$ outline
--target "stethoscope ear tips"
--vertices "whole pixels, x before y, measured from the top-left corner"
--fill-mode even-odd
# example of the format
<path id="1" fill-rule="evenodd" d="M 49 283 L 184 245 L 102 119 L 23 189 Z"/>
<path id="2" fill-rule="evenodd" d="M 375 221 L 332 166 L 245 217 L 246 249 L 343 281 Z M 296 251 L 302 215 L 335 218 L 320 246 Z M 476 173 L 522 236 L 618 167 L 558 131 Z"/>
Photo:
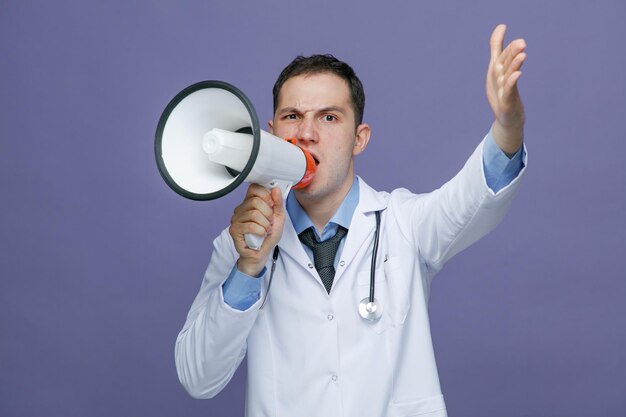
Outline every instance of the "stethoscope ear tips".
<path id="1" fill-rule="evenodd" d="M 362 318 L 369 321 L 375 321 L 379 320 L 382 315 L 383 310 L 381 305 L 378 302 L 376 298 L 371 302 L 369 296 L 360 301 L 359 306 L 359 313 Z"/>

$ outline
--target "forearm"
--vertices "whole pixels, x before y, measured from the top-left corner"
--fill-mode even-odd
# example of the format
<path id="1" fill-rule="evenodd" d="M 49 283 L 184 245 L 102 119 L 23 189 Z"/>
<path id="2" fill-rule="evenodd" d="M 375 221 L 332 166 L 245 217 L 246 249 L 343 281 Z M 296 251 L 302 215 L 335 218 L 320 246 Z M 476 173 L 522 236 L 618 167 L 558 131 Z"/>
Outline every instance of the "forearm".
<path id="1" fill-rule="evenodd" d="M 245 355 L 246 349 L 246 339 L 253 321 L 242 318 L 238 319 L 231 314 L 215 311 L 229 307 L 217 307 L 218 300 L 221 290 L 217 289 L 209 298 L 207 306 L 192 321 L 187 323 L 184 330 L 178 335 L 175 351 L 176 368 L 180 382 L 191 396 L 195 398 L 211 398 L 221 391 L 229 381 Z"/>
<path id="2" fill-rule="evenodd" d="M 412 222 L 404 229 L 413 231 L 413 239 L 427 264 L 434 270 L 438 270 L 453 256 L 480 238 L 494 228 L 502 219 L 518 186 L 520 175 L 507 186 L 496 193 L 488 187 L 483 169 L 482 153 L 484 144 L 481 144 L 475 151 L 458 174 L 441 188 L 427 195 L 420 196 L 416 199 L 407 200 L 407 207 L 414 204 L 411 215 L 407 216 Z"/>
<path id="3" fill-rule="evenodd" d="M 502 189 L 509 185 L 519 174 L 524 167 L 525 153 L 523 146 L 513 155 L 506 155 L 496 143 L 493 134 L 492 129 L 485 139 L 483 145 L 483 165 L 484 175 L 487 185 L 494 193 L 498 193 Z"/>
<path id="4" fill-rule="evenodd" d="M 214 250 L 201 287 L 191 307 L 184 326 L 177 338 L 175 352 L 176 367 L 180 381 L 191 396 L 198 398 L 209 398 L 217 394 L 228 382 L 241 362 L 246 352 L 246 340 L 258 314 L 258 308 L 253 307 L 246 311 L 239 311 L 226 304 L 223 299 L 222 284 L 236 261 L 236 255 L 228 232 L 224 232 L 214 241 Z"/>

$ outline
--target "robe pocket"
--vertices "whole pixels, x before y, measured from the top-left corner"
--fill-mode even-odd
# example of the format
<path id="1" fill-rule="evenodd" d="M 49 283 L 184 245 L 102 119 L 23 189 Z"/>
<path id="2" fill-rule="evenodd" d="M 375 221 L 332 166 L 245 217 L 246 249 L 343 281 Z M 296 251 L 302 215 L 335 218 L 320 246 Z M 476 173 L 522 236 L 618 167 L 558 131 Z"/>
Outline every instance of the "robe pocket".
<path id="1" fill-rule="evenodd" d="M 375 274 L 375 298 L 383 310 L 382 315 L 378 321 L 372 321 L 367 323 L 375 332 L 380 333 L 392 328 L 400 326 L 404 323 L 410 307 L 409 299 L 410 285 L 402 275 L 400 266 L 396 258 L 389 258 L 384 262 L 380 262 Z M 371 275 L 371 271 L 369 270 L 360 271 L 357 276 L 358 288 L 358 294 L 356 301 L 358 311 L 358 305 L 363 298 L 369 297 Z"/>
<path id="2" fill-rule="evenodd" d="M 408 402 L 395 402 L 390 404 L 388 413 L 390 417 L 447 417 L 447 413 L 443 395 L 439 395 Z"/>

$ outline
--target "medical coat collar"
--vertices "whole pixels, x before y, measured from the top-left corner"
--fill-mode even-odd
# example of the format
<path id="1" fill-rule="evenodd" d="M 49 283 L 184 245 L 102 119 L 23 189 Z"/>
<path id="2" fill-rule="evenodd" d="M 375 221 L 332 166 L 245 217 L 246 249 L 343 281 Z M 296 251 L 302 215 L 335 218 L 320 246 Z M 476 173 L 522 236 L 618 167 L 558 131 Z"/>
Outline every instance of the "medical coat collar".
<path id="1" fill-rule="evenodd" d="M 352 186 L 340 206 L 324 228 L 321 234 L 314 228 L 318 241 L 323 241 L 335 235 L 338 226 L 342 226 L 346 229 L 349 229 L 353 214 L 358 204 L 359 198 L 359 191 L 358 178 L 355 176 Z M 299 203 L 294 193 L 290 192 L 287 199 L 286 208 L 295 230 L 298 235 L 307 229 L 314 226 L 311 220 Z"/>
<path id="2" fill-rule="evenodd" d="M 341 259 L 347 267 L 361 248 L 365 245 L 369 246 L 372 242 L 376 225 L 374 211 L 387 209 L 389 193 L 378 193 L 369 186 L 361 177 L 357 176 L 359 189 L 359 201 L 352 218 L 349 228 L 350 232 L 346 236 L 346 241 L 341 255 Z M 316 270 L 307 267 L 310 261 L 298 237 L 291 218 L 287 216 L 282 236 L 279 242 L 279 247 L 282 255 L 290 256 L 307 271 L 313 278 L 317 279 Z M 335 277 L 335 281 L 339 280 L 345 268 L 338 268 Z M 383 228 L 384 226 L 384 211 L 383 213 Z"/>

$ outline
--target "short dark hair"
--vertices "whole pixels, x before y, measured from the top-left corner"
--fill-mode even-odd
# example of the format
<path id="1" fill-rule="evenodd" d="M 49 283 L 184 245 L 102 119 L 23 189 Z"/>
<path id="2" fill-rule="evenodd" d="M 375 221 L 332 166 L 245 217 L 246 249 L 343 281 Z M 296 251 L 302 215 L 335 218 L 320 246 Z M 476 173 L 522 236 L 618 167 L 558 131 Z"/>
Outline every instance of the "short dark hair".
<path id="1" fill-rule="evenodd" d="M 274 114 L 277 109 L 280 91 L 283 85 L 288 79 L 301 75 L 324 73 L 329 73 L 334 74 L 346 81 L 349 87 L 351 98 L 351 102 L 355 115 L 355 121 L 357 126 L 362 123 L 365 103 L 365 96 L 362 84 L 352 68 L 346 63 L 339 60 L 330 54 L 316 54 L 308 57 L 298 56 L 288 65 L 282 71 L 273 87 L 273 102 Z"/>

